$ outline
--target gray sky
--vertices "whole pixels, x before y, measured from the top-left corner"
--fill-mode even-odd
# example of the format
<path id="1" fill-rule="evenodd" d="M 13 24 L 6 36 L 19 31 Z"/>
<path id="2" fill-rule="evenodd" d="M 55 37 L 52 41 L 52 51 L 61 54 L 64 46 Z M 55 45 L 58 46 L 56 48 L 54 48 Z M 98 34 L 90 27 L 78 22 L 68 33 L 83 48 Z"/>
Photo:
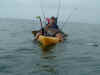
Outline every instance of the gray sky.
<path id="1" fill-rule="evenodd" d="M 0 0 L 0 17 L 15 18 L 31 19 L 33 18 L 33 16 L 43 15 L 41 13 L 40 5 L 40 1 L 41 1 L 42 6 L 44 9 L 46 16 L 49 16 L 56 15 L 57 11 L 58 4 L 58 0 L 5 0 Z M 78 8 L 78 10 L 74 12 L 74 13 L 71 19 L 69 20 L 72 21 L 76 22 L 91 23 L 96 23 L 100 24 L 100 13 L 99 15 L 100 11 L 100 0 L 61 0 L 62 7 L 61 8 L 60 15 L 61 17 L 65 17 L 65 16 L 67 17 L 69 13 L 74 9 L 72 8 Z"/>

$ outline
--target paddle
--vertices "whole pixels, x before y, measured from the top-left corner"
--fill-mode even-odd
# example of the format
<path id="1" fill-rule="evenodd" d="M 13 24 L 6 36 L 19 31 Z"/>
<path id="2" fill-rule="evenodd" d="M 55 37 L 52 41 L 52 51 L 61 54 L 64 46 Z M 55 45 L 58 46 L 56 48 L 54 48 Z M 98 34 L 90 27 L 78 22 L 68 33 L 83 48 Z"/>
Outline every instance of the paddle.
<path id="1" fill-rule="evenodd" d="M 41 17 L 39 16 L 35 17 L 40 20 L 41 29 L 42 33 L 43 36 L 44 34 L 44 30 Z"/>
<path id="2" fill-rule="evenodd" d="M 41 17 L 40 16 L 36 16 L 36 18 L 40 20 L 41 30 L 43 28 L 42 23 Z"/>
<path id="3" fill-rule="evenodd" d="M 41 29 L 43 29 L 41 17 L 40 16 L 36 16 L 36 18 L 40 20 Z M 41 31 L 39 30 L 35 30 L 31 32 L 33 33 L 31 34 L 34 34 L 35 37 L 37 33 Z"/>

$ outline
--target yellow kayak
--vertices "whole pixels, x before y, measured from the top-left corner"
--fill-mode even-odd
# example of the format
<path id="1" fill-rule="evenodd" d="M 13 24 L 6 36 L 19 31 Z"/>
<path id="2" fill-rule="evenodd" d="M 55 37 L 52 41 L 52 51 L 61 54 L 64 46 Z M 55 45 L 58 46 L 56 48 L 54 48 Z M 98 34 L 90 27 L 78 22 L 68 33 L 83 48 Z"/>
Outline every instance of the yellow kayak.
<path id="1" fill-rule="evenodd" d="M 43 46 L 48 46 L 56 44 L 60 42 L 60 39 L 59 38 L 46 36 L 40 35 L 38 40 L 41 44 L 42 43 Z"/>

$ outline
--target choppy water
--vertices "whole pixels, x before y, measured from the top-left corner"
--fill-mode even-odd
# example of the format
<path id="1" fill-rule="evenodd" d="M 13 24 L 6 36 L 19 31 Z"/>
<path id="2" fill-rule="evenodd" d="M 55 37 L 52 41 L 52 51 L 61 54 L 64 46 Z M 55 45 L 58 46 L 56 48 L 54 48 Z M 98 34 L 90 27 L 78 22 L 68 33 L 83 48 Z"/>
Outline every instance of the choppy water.
<path id="1" fill-rule="evenodd" d="M 72 23 L 66 24 L 64 31 L 69 34 L 68 40 L 53 47 L 50 51 L 46 52 L 41 49 L 37 43 L 32 42 L 33 35 L 31 34 L 32 28 L 35 29 L 36 25 L 31 23 L 33 22 L 29 20 L 5 19 L 0 19 L 0 75 L 100 75 L 100 34 L 100 26 L 95 24 Z"/>

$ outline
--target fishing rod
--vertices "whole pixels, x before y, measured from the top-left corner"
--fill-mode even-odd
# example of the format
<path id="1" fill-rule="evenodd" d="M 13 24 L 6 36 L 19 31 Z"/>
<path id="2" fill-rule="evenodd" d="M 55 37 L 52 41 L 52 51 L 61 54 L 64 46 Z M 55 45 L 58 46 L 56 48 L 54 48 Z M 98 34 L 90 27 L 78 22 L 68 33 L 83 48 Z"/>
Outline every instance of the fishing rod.
<path id="1" fill-rule="evenodd" d="M 58 20 L 60 13 L 61 4 L 61 0 L 59 0 L 58 5 L 57 14 L 56 21 L 57 24 Z"/>
<path id="2" fill-rule="evenodd" d="M 74 9 L 65 20 L 62 25 L 61 30 L 62 30 L 65 24 L 66 23 L 67 23 L 72 16 L 75 11 L 79 9 L 78 8 L 74 8 Z"/>
<path id="3" fill-rule="evenodd" d="M 40 1 L 40 6 L 41 12 L 43 16 L 43 21 L 44 21 L 46 17 L 45 18 L 45 13 L 43 8 L 41 0 Z M 42 21 L 42 20 L 41 19 L 41 21 Z"/>

